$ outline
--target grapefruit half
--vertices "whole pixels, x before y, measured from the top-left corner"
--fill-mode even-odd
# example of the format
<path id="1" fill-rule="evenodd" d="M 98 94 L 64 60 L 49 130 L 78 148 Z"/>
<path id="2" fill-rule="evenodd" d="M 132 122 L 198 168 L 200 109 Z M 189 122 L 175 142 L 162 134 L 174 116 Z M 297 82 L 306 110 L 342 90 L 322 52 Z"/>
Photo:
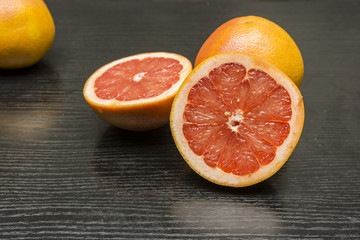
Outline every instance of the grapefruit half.
<path id="1" fill-rule="evenodd" d="M 272 64 L 257 58 L 234 52 L 216 55 L 204 61 L 193 70 L 184 82 L 174 100 L 170 117 L 170 124 L 174 140 L 180 152 L 185 160 L 193 170 L 206 179 L 220 185 L 236 187 L 242 187 L 252 185 L 267 179 L 279 170 L 287 160 L 296 146 L 302 131 L 304 119 L 304 108 L 303 101 L 300 91 L 290 78 Z"/>
<path id="2" fill-rule="evenodd" d="M 145 131 L 160 127 L 168 122 L 170 112 L 173 99 L 180 86 L 186 77 L 192 71 L 192 65 L 188 59 L 178 54 L 162 52 L 156 52 L 154 53 L 144 53 L 120 59 L 112 62 L 98 69 L 86 82 L 83 91 L 85 99 L 95 113 L 101 118 L 114 126 L 128 130 L 139 131 Z"/>

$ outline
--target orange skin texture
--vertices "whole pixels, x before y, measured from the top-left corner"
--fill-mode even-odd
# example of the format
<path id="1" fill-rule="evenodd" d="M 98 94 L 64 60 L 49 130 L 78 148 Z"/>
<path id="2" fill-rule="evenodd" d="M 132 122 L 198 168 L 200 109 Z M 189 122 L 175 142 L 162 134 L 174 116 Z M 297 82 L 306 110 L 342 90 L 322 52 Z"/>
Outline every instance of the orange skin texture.
<path id="1" fill-rule="evenodd" d="M 54 40 L 55 30 L 53 19 L 45 3 L 41 0 L 0 0 L 0 68 L 20 68 L 32 65 L 40 60 L 49 50 Z"/>
<path id="2" fill-rule="evenodd" d="M 243 17 L 235 18 L 223 24 L 213 32 L 201 47 L 196 58 L 195 65 L 196 66 L 206 59 L 214 55 L 225 52 L 240 52 L 244 54 L 251 55 L 270 62 L 281 70 L 300 88 L 304 73 L 304 66 L 302 57 L 299 49 L 294 41 L 287 32 L 275 23 L 263 18 L 255 16 L 247 16 Z"/>

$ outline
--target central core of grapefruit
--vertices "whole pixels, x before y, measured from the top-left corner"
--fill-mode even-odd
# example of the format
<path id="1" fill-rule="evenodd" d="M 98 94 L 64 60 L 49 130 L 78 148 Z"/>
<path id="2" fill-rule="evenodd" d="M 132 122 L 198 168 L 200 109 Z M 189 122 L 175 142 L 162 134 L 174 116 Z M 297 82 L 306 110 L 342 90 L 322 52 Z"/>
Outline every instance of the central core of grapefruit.
<path id="1" fill-rule="evenodd" d="M 277 148 L 282 145 L 289 134 L 290 130 L 289 122 L 292 116 L 291 101 L 290 95 L 284 87 L 278 84 L 272 77 L 262 70 L 252 68 L 247 70 L 241 63 L 225 63 L 214 69 L 206 76 L 202 77 L 190 90 L 183 115 L 183 133 L 188 142 L 189 146 L 196 155 L 202 156 L 204 161 L 209 167 L 218 168 L 225 172 L 241 176 L 254 173 L 263 166 L 267 165 L 273 161 L 276 155 Z"/>
<path id="2" fill-rule="evenodd" d="M 137 82 L 141 80 L 142 80 L 146 73 L 147 72 L 141 72 L 137 74 L 133 77 L 133 81 Z"/>
<path id="3" fill-rule="evenodd" d="M 231 129 L 236 132 L 237 132 L 237 128 L 244 120 L 243 112 L 239 109 L 233 113 L 227 112 L 225 112 L 225 116 L 227 116 L 229 117 L 229 121 L 228 124 Z"/>
<path id="4" fill-rule="evenodd" d="M 162 57 L 147 57 L 142 59 L 132 59 L 115 65 L 104 72 L 101 76 L 96 79 L 94 87 L 95 89 L 95 93 L 98 98 L 106 100 L 115 99 L 119 101 L 129 101 L 147 98 L 155 97 L 170 89 L 175 83 L 179 81 L 180 73 L 184 66 L 177 59 Z"/>

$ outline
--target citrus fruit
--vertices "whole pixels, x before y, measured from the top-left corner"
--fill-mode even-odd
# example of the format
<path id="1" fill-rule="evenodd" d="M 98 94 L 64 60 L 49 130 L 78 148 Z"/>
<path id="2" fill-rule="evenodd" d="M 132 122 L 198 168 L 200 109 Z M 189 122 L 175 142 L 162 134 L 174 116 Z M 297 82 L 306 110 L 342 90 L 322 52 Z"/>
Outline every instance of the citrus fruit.
<path id="1" fill-rule="evenodd" d="M 51 15 L 45 3 L 41 0 L 0 0 L 0 68 L 20 68 L 29 66 L 39 61 L 49 50 L 53 42 L 55 31 L 54 23 Z"/>
<path id="2" fill-rule="evenodd" d="M 254 56 L 266 60 L 274 65 L 284 72 L 299 88 L 301 85 L 304 73 L 304 69 L 303 60 L 299 49 L 294 41 L 287 32 L 275 23 L 261 17 L 253 16 L 247 16 L 243 17 L 235 18 L 225 23 L 219 27 L 209 36 L 200 49 L 196 58 L 195 65 L 196 66 L 205 59 L 216 54 L 224 52 L 230 52 L 237 51 L 245 54 Z"/>
<path id="3" fill-rule="evenodd" d="M 192 66 L 189 60 L 184 57 L 173 53 L 157 52 L 155 53 L 144 53 L 120 59 L 112 62 L 100 68 L 86 81 L 83 92 L 86 101 L 99 117 L 111 124 L 117 127 L 129 130 L 138 131 L 144 131 L 153 129 L 162 126 L 168 122 L 172 101 L 181 84 L 186 77 L 192 70 Z"/>
<path id="4" fill-rule="evenodd" d="M 304 118 L 304 107 L 301 93 L 294 83 L 281 71 L 272 64 L 254 57 L 235 52 L 216 55 L 204 61 L 191 72 L 180 88 L 174 100 L 170 117 L 170 124 L 174 140 L 183 157 L 193 170 L 203 177 L 217 184 L 236 187 L 248 186 L 264 180 L 276 173 L 287 160 L 294 149 L 301 135 Z"/>

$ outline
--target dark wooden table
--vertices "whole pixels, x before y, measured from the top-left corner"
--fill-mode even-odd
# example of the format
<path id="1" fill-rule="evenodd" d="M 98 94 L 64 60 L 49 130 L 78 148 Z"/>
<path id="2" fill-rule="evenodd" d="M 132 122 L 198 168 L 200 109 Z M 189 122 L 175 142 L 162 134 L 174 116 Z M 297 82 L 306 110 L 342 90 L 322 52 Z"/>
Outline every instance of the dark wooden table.
<path id="1" fill-rule="evenodd" d="M 360 83 L 360 1 L 235 1 L 187 0 L 170 1 L 124 0 L 46 0 L 56 25 L 56 39 L 49 53 L 35 66 L 21 70 L 0 72 L 0 239 L 7 239 L 273 239 L 360 239 Z M 182 159 L 175 146 L 168 125 L 150 132 L 136 133 L 116 129 L 99 119 L 89 108 L 82 96 L 82 88 L 87 78 L 99 67 L 113 60 L 141 52 L 160 51 L 174 52 L 186 56 L 193 62 L 202 43 L 217 26 L 232 18 L 252 14 L 267 18 L 281 25 L 294 38 L 302 52 L 305 64 L 305 75 L 301 91 L 305 100 L 306 116 L 303 134 L 297 147 L 285 166 L 274 176 L 262 183 L 248 188 L 236 189 L 217 186 L 196 175 Z"/>

